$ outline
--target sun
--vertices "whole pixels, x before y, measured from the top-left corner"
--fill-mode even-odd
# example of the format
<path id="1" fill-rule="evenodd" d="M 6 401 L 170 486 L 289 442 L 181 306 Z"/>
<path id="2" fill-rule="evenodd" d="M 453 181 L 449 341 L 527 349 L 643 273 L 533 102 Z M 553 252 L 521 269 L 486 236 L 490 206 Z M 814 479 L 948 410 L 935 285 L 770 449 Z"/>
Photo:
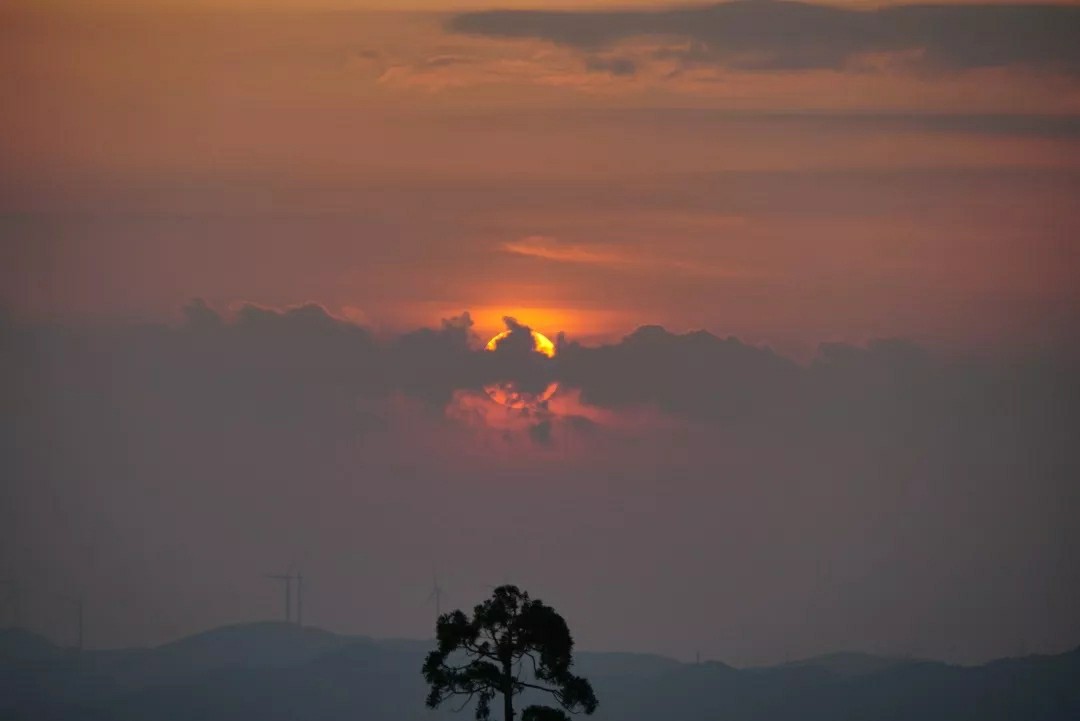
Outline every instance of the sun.
<path id="1" fill-rule="evenodd" d="M 534 330 L 530 330 L 534 345 L 534 350 L 550 358 L 556 357 L 556 349 L 552 341 L 542 334 Z M 490 340 L 488 342 L 484 348 L 488 351 L 494 351 L 503 340 L 508 337 L 515 331 L 507 330 L 498 334 Z"/>
<path id="2" fill-rule="evenodd" d="M 527 410 L 541 408 L 545 402 L 553 396 L 558 388 L 558 382 L 552 381 L 540 392 L 525 391 L 514 381 L 502 381 L 485 385 L 485 391 L 492 400 L 513 409 Z M 548 358 L 554 358 L 556 354 L 556 347 L 549 338 L 534 330 L 530 330 L 533 343 L 533 350 Z M 505 330 L 489 340 L 485 347 L 486 351 L 494 352 L 502 341 L 509 337 L 515 330 Z"/>

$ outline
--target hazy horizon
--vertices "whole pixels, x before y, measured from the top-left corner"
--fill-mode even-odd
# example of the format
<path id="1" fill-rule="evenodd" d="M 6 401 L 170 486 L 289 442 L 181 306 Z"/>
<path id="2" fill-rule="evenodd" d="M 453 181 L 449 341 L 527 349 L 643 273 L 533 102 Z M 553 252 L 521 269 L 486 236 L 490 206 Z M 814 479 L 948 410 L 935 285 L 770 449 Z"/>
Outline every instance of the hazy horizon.
<path id="1" fill-rule="evenodd" d="M 1069 440 L 1075 360 L 1069 353 L 1001 359 L 987 353 L 957 357 L 893 339 L 860 346 L 824 343 L 811 362 L 798 362 L 730 338 L 644 327 L 613 345 L 583 346 L 561 337 L 557 371 L 564 385 L 546 407 L 517 412 L 494 405 L 482 391 L 483 344 L 466 315 L 388 341 L 312 305 L 279 311 L 248 305 L 226 314 L 193 300 L 179 323 L 64 326 L 21 323 L 5 330 L 17 417 L 4 572 L 35 593 L 25 617 L 52 637 L 74 634 L 71 597 L 84 592 L 90 646 L 152 645 L 218 625 L 281 615 L 281 586 L 262 575 L 300 569 L 305 575 L 304 621 L 344 633 L 423 638 L 433 625 L 432 570 L 445 590 L 444 607 L 475 604 L 493 585 L 512 580 L 565 611 L 584 649 L 659 653 L 685 659 L 697 651 L 736 665 L 771 663 L 840 650 L 974 662 L 1025 652 L 1058 652 L 1076 645 L 1076 534 L 1067 517 L 1076 457 Z M 519 500 L 504 510 L 497 497 L 506 491 Z M 515 538 L 521 541 L 487 548 L 488 538 Z M 951 447 L 935 441 L 943 431 L 952 435 Z M 1010 415 L 984 415 L 999 403 Z M 767 450 L 783 438 L 783 455 Z"/>
<path id="2" fill-rule="evenodd" d="M 222 624 L 281 616 L 281 587 L 263 575 L 303 569 L 306 622 L 342 633 L 423 639 L 433 632 L 432 573 L 445 589 L 444 606 L 470 606 L 503 581 L 517 583 L 564 614 L 580 648 L 714 658 L 743 667 L 843 650 L 971 663 L 1024 653 L 1058 653 L 1080 644 L 1080 112 L 1080 3 L 908 3 L 636 0 L 407 2 L 380 0 L 198 0 L 13 0 L 0 12 L 0 399 L 0 627 L 18 619 L 64 644 L 74 639 L 75 598 L 83 597 L 89 647 L 152 645 Z M 492 352 L 483 345 L 507 327 L 514 331 Z"/>

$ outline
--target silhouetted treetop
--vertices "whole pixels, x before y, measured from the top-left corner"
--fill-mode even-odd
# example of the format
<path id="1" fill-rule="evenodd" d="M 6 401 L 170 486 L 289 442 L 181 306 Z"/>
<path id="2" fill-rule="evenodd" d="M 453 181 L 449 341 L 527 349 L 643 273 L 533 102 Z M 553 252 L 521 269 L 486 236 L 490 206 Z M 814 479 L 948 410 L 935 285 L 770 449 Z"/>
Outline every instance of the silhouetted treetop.
<path id="1" fill-rule="evenodd" d="M 496 695 L 503 695 L 504 721 L 514 721 L 514 696 L 530 691 L 549 694 L 562 709 L 532 704 L 521 713 L 522 721 L 562 721 L 569 718 L 564 711 L 594 713 L 598 703 L 590 682 L 571 673 L 573 640 L 566 622 L 555 610 L 512 585 L 504 585 L 495 589 L 491 598 L 476 606 L 471 619 L 459 610 L 439 616 L 436 630 L 437 649 L 429 653 L 423 667 L 423 674 L 430 687 L 426 705 L 434 709 L 452 697 L 462 697 L 461 709 L 476 700 L 476 719 L 483 721 L 490 718 L 490 704 Z"/>

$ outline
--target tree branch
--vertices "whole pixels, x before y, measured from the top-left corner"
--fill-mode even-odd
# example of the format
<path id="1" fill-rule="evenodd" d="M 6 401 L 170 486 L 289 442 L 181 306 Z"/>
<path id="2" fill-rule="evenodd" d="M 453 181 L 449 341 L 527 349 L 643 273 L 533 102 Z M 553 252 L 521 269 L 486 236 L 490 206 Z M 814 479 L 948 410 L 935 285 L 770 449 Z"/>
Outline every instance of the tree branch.
<path id="1" fill-rule="evenodd" d="M 463 710 L 472 700 L 476 692 L 471 692 L 462 705 L 453 712 L 457 713 Z"/>
<path id="2" fill-rule="evenodd" d="M 561 697 L 561 693 L 558 689 L 550 688 L 545 687 L 525 682 L 519 682 L 519 685 L 525 687 L 550 693 L 558 699 Z"/>
<path id="3" fill-rule="evenodd" d="M 532 665 L 534 676 L 538 676 L 537 663 L 535 657 L 530 651 L 525 651 L 524 655 L 528 657 L 532 663 Z"/>
<path id="4" fill-rule="evenodd" d="M 478 646 L 464 641 L 461 646 L 471 653 L 479 657 L 483 657 L 495 662 L 500 662 L 500 659 L 488 652 L 484 651 Z"/>

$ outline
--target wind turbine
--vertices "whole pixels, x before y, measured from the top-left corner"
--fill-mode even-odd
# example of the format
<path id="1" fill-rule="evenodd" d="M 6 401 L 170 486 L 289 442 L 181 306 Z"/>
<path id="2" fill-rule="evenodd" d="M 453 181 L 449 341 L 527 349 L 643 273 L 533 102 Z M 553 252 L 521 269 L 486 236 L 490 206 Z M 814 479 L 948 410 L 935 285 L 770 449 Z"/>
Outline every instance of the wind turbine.
<path id="1" fill-rule="evenodd" d="M 301 571 L 298 570 L 296 574 L 297 586 L 296 600 L 297 604 L 296 623 L 298 626 L 302 626 L 303 596 L 303 577 Z"/>
<path id="2" fill-rule="evenodd" d="M 21 622 L 20 611 L 21 589 L 16 580 L 12 578 L 0 579 L 0 587 L 7 587 L 7 591 L 3 598 L 3 602 L 5 613 L 9 619 L 5 625 L 13 627 L 19 627 Z"/>
<path id="3" fill-rule="evenodd" d="M 512 585 L 508 573 L 503 573 L 500 583 L 497 585 L 485 584 L 484 588 L 490 591 L 493 591 L 500 587 Z"/>
<path id="4" fill-rule="evenodd" d="M 80 594 L 76 600 L 78 623 L 77 648 L 80 653 L 84 650 L 85 613 L 85 601 L 83 595 Z"/>
<path id="5" fill-rule="evenodd" d="M 441 601 L 443 590 L 439 584 L 437 576 L 433 570 L 433 584 L 431 592 L 426 600 L 429 602 L 434 601 L 436 609 L 437 617 L 441 617 Z"/>
<path id="6" fill-rule="evenodd" d="M 84 650 L 85 626 L 85 596 L 81 593 L 76 596 L 63 593 L 57 593 L 56 597 L 73 606 L 76 612 L 77 626 L 77 633 L 75 649 L 80 652 Z"/>
<path id="7" fill-rule="evenodd" d="M 294 577 L 290 571 L 285 574 L 265 574 L 263 577 L 284 582 L 285 598 L 285 620 L 287 623 L 292 621 L 291 607 L 292 587 L 292 581 Z"/>

